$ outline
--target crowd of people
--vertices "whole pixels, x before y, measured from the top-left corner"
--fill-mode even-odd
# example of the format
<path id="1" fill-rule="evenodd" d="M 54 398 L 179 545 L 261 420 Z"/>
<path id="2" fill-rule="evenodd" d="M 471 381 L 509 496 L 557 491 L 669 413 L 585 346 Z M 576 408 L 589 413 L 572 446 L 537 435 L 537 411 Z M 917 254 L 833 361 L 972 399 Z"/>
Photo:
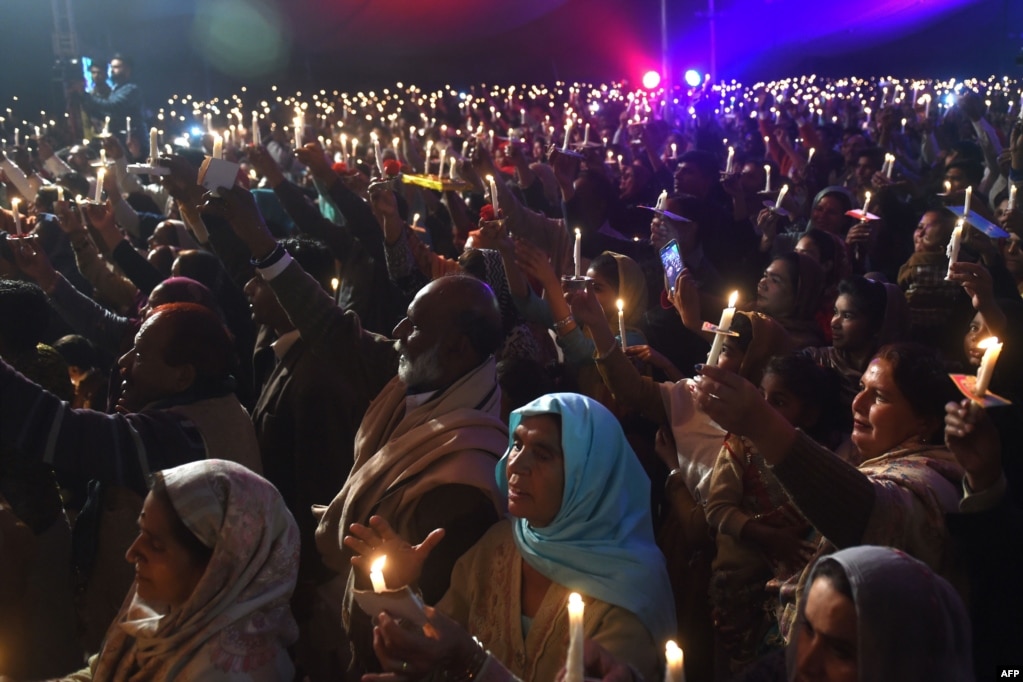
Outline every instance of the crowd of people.
<path id="1" fill-rule="evenodd" d="M 126 57 L 117 56 L 113 88 L 98 68 L 90 88 L 73 87 L 74 116 L 16 136 L 6 119 L 0 216 L 0 663 L 0 680 L 548 680 L 571 675 L 569 594 L 582 595 L 585 675 L 612 681 L 678 679 L 665 657 L 665 642 L 679 643 L 688 680 L 973 680 L 1021 668 L 1023 599 L 1023 467 L 1011 453 L 1023 446 L 1023 213 L 1015 195 L 1023 180 L 1023 127 L 1013 82 L 801 78 L 753 85 L 707 83 L 668 90 L 631 90 L 622 83 L 394 90 L 268 97 L 245 114 L 241 95 L 204 102 L 174 96 L 163 110 L 145 112 Z M 383 590 L 402 605 L 367 613 L 364 594 Z"/>

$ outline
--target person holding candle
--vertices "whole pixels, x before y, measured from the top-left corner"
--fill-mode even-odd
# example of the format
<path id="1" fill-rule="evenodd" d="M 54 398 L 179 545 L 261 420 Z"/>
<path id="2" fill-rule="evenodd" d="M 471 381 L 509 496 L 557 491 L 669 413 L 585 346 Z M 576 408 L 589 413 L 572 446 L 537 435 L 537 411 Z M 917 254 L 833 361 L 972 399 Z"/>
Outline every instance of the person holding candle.
<path id="1" fill-rule="evenodd" d="M 957 509 L 962 471 L 949 451 L 940 444 L 946 402 L 957 394 L 936 353 L 921 346 L 903 343 L 883 346 L 863 374 L 861 388 L 852 404 L 853 428 L 850 451 L 843 457 L 836 456 L 791 425 L 748 381 L 718 368 L 704 367 L 695 391 L 695 403 L 725 428 L 750 440 L 806 518 L 822 536 L 815 548 L 818 557 L 840 548 L 865 543 L 889 545 L 919 558 L 938 571 L 949 571 L 944 513 Z M 798 606 L 805 598 L 812 563 L 808 563 L 781 586 L 779 620 L 782 637 L 790 638 Z"/>
<path id="2" fill-rule="evenodd" d="M 809 256 L 796 252 L 789 252 L 774 259 L 765 270 L 758 284 L 754 309 L 772 317 L 784 327 L 798 347 L 806 347 L 820 344 L 823 339 L 823 333 L 815 317 L 820 307 L 824 281 L 824 273 L 819 264 Z"/>
<path id="3" fill-rule="evenodd" d="M 553 680 L 566 661 L 568 630 L 566 605 L 570 591 L 580 592 L 585 603 L 584 635 L 639 671 L 644 679 L 659 679 L 661 644 L 675 629 L 674 615 L 670 605 L 671 590 L 663 559 L 654 542 L 648 480 L 614 416 L 590 398 L 574 394 L 558 393 L 542 397 L 511 413 L 509 448 L 496 470 L 498 485 L 507 494 L 510 519 L 497 524 L 456 564 L 449 590 L 436 609 L 475 634 L 483 646 L 516 676 L 525 680 Z M 403 565 L 394 569 L 398 583 L 415 583 L 417 555 L 377 516 L 368 527 L 355 525 L 345 543 L 362 554 L 353 562 L 366 568 L 377 550 L 403 557 Z M 375 642 L 384 668 L 416 679 L 445 665 L 443 657 L 426 658 L 389 646 L 378 638 Z M 457 641 L 471 643 L 469 634 L 462 632 Z M 486 662 L 484 655 L 475 661 L 478 668 Z"/>

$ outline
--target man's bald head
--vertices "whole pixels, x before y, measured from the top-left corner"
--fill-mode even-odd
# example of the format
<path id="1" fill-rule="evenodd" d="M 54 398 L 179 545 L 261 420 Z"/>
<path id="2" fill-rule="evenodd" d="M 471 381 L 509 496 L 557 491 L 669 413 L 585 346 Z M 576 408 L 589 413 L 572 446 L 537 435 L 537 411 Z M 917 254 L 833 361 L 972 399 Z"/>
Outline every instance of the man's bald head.
<path id="1" fill-rule="evenodd" d="M 399 374 L 412 391 L 436 390 L 448 386 L 478 366 L 498 349 L 503 339 L 502 321 L 497 301 L 489 286 L 477 279 L 460 274 L 436 279 L 420 290 L 409 307 L 407 315 L 394 329 L 393 336 L 397 339 L 396 346 L 400 353 Z"/>

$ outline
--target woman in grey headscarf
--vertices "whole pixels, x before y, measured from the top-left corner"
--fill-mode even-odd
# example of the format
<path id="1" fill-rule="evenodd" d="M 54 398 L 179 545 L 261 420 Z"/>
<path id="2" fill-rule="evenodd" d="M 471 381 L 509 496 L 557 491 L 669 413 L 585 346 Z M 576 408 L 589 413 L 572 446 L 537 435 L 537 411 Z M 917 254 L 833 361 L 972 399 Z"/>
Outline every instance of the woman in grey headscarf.
<path id="1" fill-rule="evenodd" d="M 787 652 L 789 681 L 807 680 L 890 682 L 958 682 L 972 680 L 970 625 L 964 605 L 953 587 L 921 562 L 897 550 L 874 546 L 856 546 L 821 558 L 814 567 L 807 596 L 801 608 L 795 631 Z"/>

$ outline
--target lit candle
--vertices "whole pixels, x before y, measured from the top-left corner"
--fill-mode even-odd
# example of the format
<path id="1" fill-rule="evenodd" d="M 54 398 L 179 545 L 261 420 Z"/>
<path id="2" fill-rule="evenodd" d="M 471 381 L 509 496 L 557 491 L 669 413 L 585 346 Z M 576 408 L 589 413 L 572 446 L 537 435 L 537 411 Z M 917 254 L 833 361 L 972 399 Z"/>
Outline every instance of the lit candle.
<path id="1" fill-rule="evenodd" d="M 947 195 L 951 193 L 951 182 L 947 180 L 943 182 L 944 186 L 945 194 Z"/>
<path id="2" fill-rule="evenodd" d="M 64 188 L 61 184 L 56 186 L 58 197 L 58 202 L 63 202 L 64 200 Z"/>
<path id="3" fill-rule="evenodd" d="M 789 189 L 789 185 L 785 184 L 780 191 L 775 204 L 775 208 L 782 208 L 782 205 L 785 198 Z"/>
<path id="4" fill-rule="evenodd" d="M 667 668 L 665 682 L 685 682 L 684 663 L 684 655 L 682 650 L 672 639 L 666 642 L 665 653 Z"/>
<path id="5" fill-rule="evenodd" d="M 735 152 L 735 148 L 729 145 L 725 171 L 727 175 L 728 174 L 732 173 L 732 168 Z"/>
<path id="6" fill-rule="evenodd" d="M 375 159 L 379 174 L 382 178 L 384 173 L 383 167 L 383 163 L 381 149 L 379 139 L 376 133 L 372 131 L 371 136 L 371 140 L 374 152 Z"/>
<path id="7" fill-rule="evenodd" d="M 584 678 L 583 639 L 583 627 L 584 605 L 581 596 L 574 592 L 569 595 L 568 605 L 569 627 L 569 642 L 566 663 L 565 682 L 583 682 Z"/>
<path id="8" fill-rule="evenodd" d="M 865 199 L 863 207 L 862 212 L 861 220 L 867 220 L 868 212 L 868 208 L 871 198 L 871 193 L 868 189 L 865 193 Z"/>
<path id="9" fill-rule="evenodd" d="M 671 159 L 677 159 L 677 144 L 673 142 L 670 146 L 671 148 Z"/>
<path id="10" fill-rule="evenodd" d="M 815 153 L 815 148 L 811 147 L 808 154 L 807 162 L 808 166 L 812 161 Z"/>
<path id="11" fill-rule="evenodd" d="M 430 159 L 432 154 L 433 143 L 432 139 L 427 141 L 425 150 L 424 169 L 424 174 L 429 174 Z"/>
<path id="12" fill-rule="evenodd" d="M 453 180 L 457 180 L 457 160 L 454 156 L 449 159 L 449 179 Z"/>
<path id="13" fill-rule="evenodd" d="M 735 312 L 735 307 L 738 296 L 738 291 L 733 291 L 729 298 L 728 305 L 722 312 L 718 327 L 719 331 L 725 332 L 729 331 Z M 716 366 L 718 361 L 719 356 L 723 348 L 724 334 L 716 333 L 707 361 L 708 365 Z"/>
<path id="14" fill-rule="evenodd" d="M 19 207 L 20 199 L 16 198 L 12 198 L 11 203 L 16 232 L 16 236 L 22 236 L 22 230 Z"/>
<path id="15" fill-rule="evenodd" d="M 303 119 L 300 117 L 294 117 L 293 122 L 294 148 L 297 149 L 302 146 L 302 135 Z"/>
<path id="16" fill-rule="evenodd" d="M 150 165 L 156 165 L 159 154 L 159 133 L 156 127 L 152 127 L 150 131 L 149 158 Z"/>
<path id="17" fill-rule="evenodd" d="M 619 334 L 623 351 L 627 347 L 626 338 L 626 331 L 624 317 L 624 299 L 617 299 L 616 303 L 618 311 L 618 318 Z"/>
<path id="18" fill-rule="evenodd" d="M 570 120 L 565 126 L 565 133 L 562 150 L 567 152 L 572 128 L 572 123 Z"/>
<path id="19" fill-rule="evenodd" d="M 765 146 L 765 156 L 769 155 L 770 147 L 770 137 L 765 135 L 763 138 Z"/>
<path id="20" fill-rule="evenodd" d="M 489 150 L 492 151 L 495 149 L 495 131 L 491 128 L 488 132 L 489 144 Z"/>
<path id="21" fill-rule="evenodd" d="M 126 141 L 130 137 L 131 129 L 131 117 L 127 115 L 126 120 L 126 126 L 125 130 L 126 136 Z M 37 138 L 38 136 L 38 127 L 37 129 Z"/>
<path id="22" fill-rule="evenodd" d="M 765 173 L 765 187 L 764 192 L 771 192 L 771 167 L 768 163 L 763 166 Z"/>
<path id="23" fill-rule="evenodd" d="M 907 120 L 906 118 L 902 118 L 901 121 L 901 133 L 905 135 L 906 129 L 905 131 Z"/>
<path id="24" fill-rule="evenodd" d="M 974 392 L 975 397 L 983 397 L 987 392 L 990 385 L 994 367 L 1002 350 L 1003 344 L 999 342 L 998 337 L 989 337 L 982 340 L 978 343 L 978 348 L 984 349 L 984 354 L 978 369 Z"/>
<path id="25" fill-rule="evenodd" d="M 443 146 L 440 150 L 438 169 L 438 177 L 443 175 L 446 163 L 447 148 Z M 496 207 L 495 210 L 496 213 Z"/>
<path id="26" fill-rule="evenodd" d="M 386 583 L 382 571 L 386 561 L 386 556 L 382 555 L 374 560 L 371 565 L 370 576 L 374 593 L 380 593 L 387 591 Z"/>
<path id="27" fill-rule="evenodd" d="M 223 159 L 223 139 L 219 134 L 214 134 L 213 146 L 212 151 L 212 158 L 219 159 Z"/>
<path id="28" fill-rule="evenodd" d="M 261 146 L 261 134 L 258 119 L 258 111 L 252 111 L 252 142 L 254 146 Z"/>
<path id="29" fill-rule="evenodd" d="M 491 197 L 491 203 L 493 208 L 495 219 L 499 218 L 499 207 L 497 189 L 496 181 L 493 175 L 488 174 L 487 179 Z"/>
<path id="30" fill-rule="evenodd" d="M 358 162 L 357 153 L 359 142 L 358 138 L 353 138 L 352 143 L 352 154 L 353 162 Z"/>
<path id="31" fill-rule="evenodd" d="M 970 212 L 970 206 L 972 194 L 972 186 L 968 186 L 966 189 L 965 196 L 963 214 L 964 219 L 968 219 Z"/>
<path id="32" fill-rule="evenodd" d="M 589 145 L 590 128 L 590 124 L 586 122 L 584 130 L 584 138 L 583 142 L 584 146 Z"/>
<path id="33" fill-rule="evenodd" d="M 574 257 L 574 270 L 576 279 L 581 277 L 581 232 L 580 228 L 575 228 Z"/>
<path id="34" fill-rule="evenodd" d="M 891 179 L 894 165 L 895 157 L 893 154 L 885 154 L 885 174 L 888 179 Z"/>
<path id="35" fill-rule="evenodd" d="M 94 201 L 97 203 L 102 203 L 102 198 L 103 186 L 105 177 L 106 169 L 102 167 L 97 171 Z"/>
<path id="36" fill-rule="evenodd" d="M 1017 187 L 1015 184 L 1011 184 L 1009 190 L 1007 210 L 1011 211 L 1015 209 L 1016 201 Z"/>
<path id="37" fill-rule="evenodd" d="M 931 99 L 930 94 L 926 95 L 925 110 L 925 119 L 929 119 L 929 113 L 931 101 Z"/>
<path id="38" fill-rule="evenodd" d="M 109 136 L 109 130 L 110 116 L 106 116 L 104 121 L 104 125 L 100 136 Z"/>
<path id="39" fill-rule="evenodd" d="M 462 145 L 461 152 L 461 157 L 466 158 L 468 154 L 468 144 L 469 144 L 468 140 L 464 140 Z"/>
<path id="40" fill-rule="evenodd" d="M 949 263 L 946 276 L 946 280 L 951 278 L 952 272 L 952 264 L 957 261 L 961 244 L 964 221 L 961 217 L 957 222 L 953 231 L 950 241 L 947 246 L 946 253 L 949 259 Z"/>
<path id="41" fill-rule="evenodd" d="M 658 197 L 656 202 L 655 207 L 660 210 L 666 210 L 666 203 L 668 196 L 667 190 L 662 190 Z"/>

